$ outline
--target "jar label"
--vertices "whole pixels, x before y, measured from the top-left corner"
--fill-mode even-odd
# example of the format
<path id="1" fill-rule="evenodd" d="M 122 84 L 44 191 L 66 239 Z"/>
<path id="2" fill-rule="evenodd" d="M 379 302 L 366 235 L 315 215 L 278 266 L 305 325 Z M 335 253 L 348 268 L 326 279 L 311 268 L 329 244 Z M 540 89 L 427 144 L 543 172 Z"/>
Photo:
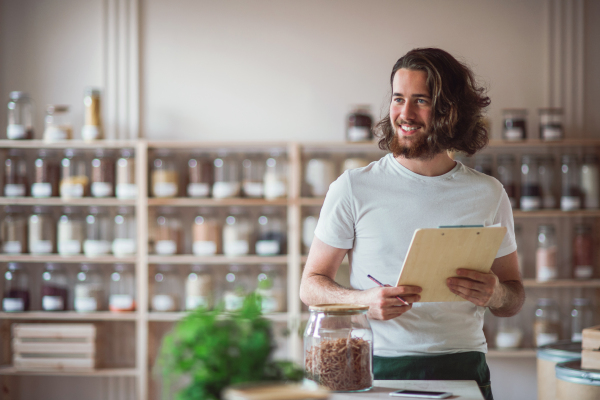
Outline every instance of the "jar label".
<path id="1" fill-rule="evenodd" d="M 561 196 L 561 210 L 566 211 L 577 210 L 581 208 L 581 201 L 580 197 L 576 196 Z"/>
<path id="2" fill-rule="evenodd" d="M 233 292 L 226 292 L 224 297 L 225 303 L 225 310 L 228 311 L 234 311 L 238 310 L 242 307 L 243 303 L 244 297 L 240 296 Z"/>
<path id="3" fill-rule="evenodd" d="M 60 196 L 63 198 L 79 198 L 83 197 L 84 191 L 84 185 L 77 183 L 62 183 L 60 186 Z"/>
<path id="4" fill-rule="evenodd" d="M 557 270 L 555 266 L 539 265 L 537 267 L 537 272 L 536 270 L 537 275 L 536 277 L 537 281 L 542 282 L 551 280 L 556 279 L 557 275 Z"/>
<path id="5" fill-rule="evenodd" d="M 575 278 L 580 279 L 585 279 L 592 278 L 593 274 L 593 266 L 591 265 L 576 265 L 574 268 L 574 274 Z"/>
<path id="6" fill-rule="evenodd" d="M 562 129 L 557 127 L 549 126 L 545 126 L 547 127 L 541 127 L 542 137 L 543 140 L 557 140 L 562 139 L 563 136 Z"/>
<path id="7" fill-rule="evenodd" d="M 111 310 L 120 311 L 128 311 L 133 309 L 134 301 L 133 296 L 124 294 L 114 294 L 109 296 L 109 306 Z"/>
<path id="8" fill-rule="evenodd" d="M 58 243 L 58 253 L 61 255 L 69 255 L 80 254 L 81 252 L 81 242 L 77 240 L 64 240 L 59 242 Z"/>
<path id="9" fill-rule="evenodd" d="M 370 139 L 370 129 L 369 127 L 365 127 L 353 126 L 354 127 L 349 127 L 347 131 L 347 139 L 350 141 L 366 141 Z"/>
<path id="10" fill-rule="evenodd" d="M 60 311 L 64 310 L 64 300 L 62 296 L 43 296 L 42 301 L 42 306 L 43 310 L 48 311 Z"/>
<path id="11" fill-rule="evenodd" d="M 155 243 L 155 251 L 157 254 L 164 255 L 171 255 L 176 254 L 177 250 L 177 246 L 175 241 L 169 240 L 161 240 L 156 242 Z"/>
<path id="12" fill-rule="evenodd" d="M 112 253 L 116 256 L 120 257 L 123 256 L 134 255 L 136 251 L 136 243 L 134 239 L 123 238 L 119 238 L 113 240 L 112 247 Z"/>
<path id="13" fill-rule="evenodd" d="M 30 249 L 29 249 L 32 254 L 48 254 L 52 253 L 53 248 L 52 243 L 52 241 L 46 240 L 38 240 L 30 242 Z"/>
<path id="14" fill-rule="evenodd" d="M 33 183 L 31 187 L 31 193 L 32 197 L 40 198 L 51 197 L 52 195 L 52 187 L 51 183 Z"/>
<path id="15" fill-rule="evenodd" d="M 552 209 L 556 208 L 556 200 L 554 196 L 552 195 L 545 195 L 547 196 L 543 196 L 543 202 L 542 200 L 543 206 L 543 208 L 548 209 Z"/>
<path id="16" fill-rule="evenodd" d="M 193 254 L 196 255 L 206 256 L 211 255 L 215 255 L 217 250 L 217 246 L 215 242 L 211 241 L 194 241 L 193 244 Z"/>
<path id="17" fill-rule="evenodd" d="M 178 188 L 176 183 L 168 182 L 161 182 L 159 183 L 154 183 L 153 188 L 153 193 L 155 197 L 175 197 L 177 194 L 177 190 Z"/>
<path id="18" fill-rule="evenodd" d="M 113 189 L 112 184 L 105 182 L 93 182 L 91 185 L 91 192 L 93 197 L 109 197 L 113 196 Z"/>
<path id="19" fill-rule="evenodd" d="M 4 195 L 7 197 L 24 197 L 26 193 L 26 186 L 23 184 L 6 184 L 4 188 Z"/>
<path id="20" fill-rule="evenodd" d="M 246 255 L 249 251 L 249 245 L 248 241 L 242 240 L 237 240 L 233 241 L 228 241 L 224 243 L 224 254 L 230 256 Z"/>
<path id="21" fill-rule="evenodd" d="M 521 128 L 513 127 L 511 128 L 506 128 L 504 131 L 504 138 L 508 140 L 522 140 L 524 137 L 523 131 Z"/>
<path id="22" fill-rule="evenodd" d="M 21 242 L 17 241 L 7 241 L 3 243 L 3 252 L 9 254 L 20 254 L 24 251 L 22 247 Z"/>
<path id="23" fill-rule="evenodd" d="M 274 199 L 286 197 L 287 193 L 287 185 L 285 181 L 272 179 L 265 179 L 265 184 L 264 193 L 266 199 Z"/>
<path id="24" fill-rule="evenodd" d="M 256 253 L 261 256 L 276 255 L 280 253 L 280 243 L 276 240 L 261 240 L 256 242 Z"/>
<path id="25" fill-rule="evenodd" d="M 243 188 L 244 194 L 246 197 L 257 198 L 263 197 L 264 193 L 264 184 L 261 182 L 244 182 L 243 184 Z"/>
<path id="26" fill-rule="evenodd" d="M 71 133 L 71 127 L 63 127 L 54 125 L 50 125 L 45 128 L 43 136 L 45 141 L 59 141 L 66 140 L 70 139 Z"/>
<path id="27" fill-rule="evenodd" d="M 152 307 L 153 311 L 165 312 L 170 311 L 176 311 L 175 300 L 173 296 L 169 295 L 154 295 L 152 298 Z"/>
<path id="28" fill-rule="evenodd" d="M 6 312 L 23 312 L 24 310 L 24 300 L 21 298 L 4 298 L 3 301 L 3 310 Z"/>
<path id="29" fill-rule="evenodd" d="M 111 247 L 111 242 L 102 240 L 85 240 L 83 247 L 85 256 L 92 256 L 105 255 L 110 253 Z"/>
<path id="30" fill-rule="evenodd" d="M 522 196 L 520 200 L 521 205 L 521 209 L 524 211 L 536 210 L 540 208 L 541 204 L 541 200 L 540 197 L 536 196 Z"/>
<path id="31" fill-rule="evenodd" d="M 121 183 L 116 185 L 116 197 L 122 199 L 135 199 L 137 196 L 137 185 L 135 184 Z"/>
<path id="32" fill-rule="evenodd" d="M 24 125 L 18 124 L 9 124 L 7 127 L 7 138 L 10 139 L 24 139 L 26 136 L 26 129 Z"/>
<path id="33" fill-rule="evenodd" d="M 200 307 L 207 308 L 209 307 L 209 302 L 208 297 L 204 296 L 187 296 L 186 299 L 186 310 L 193 310 Z"/>
<path id="34" fill-rule="evenodd" d="M 90 312 L 97 311 L 97 301 L 95 298 L 91 297 L 76 297 L 74 303 L 74 307 L 76 311 L 81 312 Z"/>
<path id="35" fill-rule="evenodd" d="M 554 333 L 538 333 L 536 336 L 536 343 L 538 347 L 558 341 L 558 334 Z"/>
<path id="36" fill-rule="evenodd" d="M 225 198 L 238 197 L 240 190 L 240 184 L 236 182 L 215 182 L 213 185 L 213 198 Z"/>
<path id="37" fill-rule="evenodd" d="M 206 183 L 190 183 L 187 187 L 187 193 L 189 197 L 193 197 L 198 198 L 208 197 L 210 193 L 210 185 Z"/>

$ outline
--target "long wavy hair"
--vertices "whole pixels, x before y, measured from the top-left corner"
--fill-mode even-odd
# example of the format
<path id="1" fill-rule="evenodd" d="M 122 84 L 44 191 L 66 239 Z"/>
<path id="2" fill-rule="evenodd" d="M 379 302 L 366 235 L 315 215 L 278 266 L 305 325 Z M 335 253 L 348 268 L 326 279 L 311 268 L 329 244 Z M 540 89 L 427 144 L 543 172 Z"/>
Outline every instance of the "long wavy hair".
<path id="1" fill-rule="evenodd" d="M 430 124 L 431 130 L 427 140 L 430 147 L 439 149 L 463 152 L 471 156 L 486 146 L 489 141 L 489 135 L 483 117 L 483 111 L 491 104 L 484 87 L 478 86 L 474 75 L 470 68 L 457 60 L 447 52 L 436 48 L 418 48 L 410 51 L 396 62 L 391 73 L 390 83 L 392 87 L 395 73 L 400 69 L 424 71 L 427 75 L 426 82 L 432 98 L 432 114 Z M 389 114 L 375 125 L 375 135 L 379 140 L 378 144 L 380 149 L 390 151 L 395 135 Z"/>

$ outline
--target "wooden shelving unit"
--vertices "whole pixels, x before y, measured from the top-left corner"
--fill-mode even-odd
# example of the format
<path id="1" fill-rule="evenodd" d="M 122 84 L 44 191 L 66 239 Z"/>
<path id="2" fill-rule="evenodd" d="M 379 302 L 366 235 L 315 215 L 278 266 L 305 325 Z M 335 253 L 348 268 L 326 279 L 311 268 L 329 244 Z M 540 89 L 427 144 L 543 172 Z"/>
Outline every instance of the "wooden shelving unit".
<path id="1" fill-rule="evenodd" d="M 10 313 L 4 312 L 0 312 L 0 319 L 11 320 L 29 320 L 52 321 L 71 321 L 75 320 L 80 321 L 136 321 L 139 317 L 137 312 L 128 312 L 118 313 L 105 311 L 91 312 L 86 313 L 70 311 L 60 312 L 29 311 L 31 312 Z"/>
<path id="2" fill-rule="evenodd" d="M 137 369 L 129 368 L 123 368 L 97 369 L 93 371 L 26 371 L 18 370 L 11 366 L 0 366 L 0 375 L 10 375 L 33 376 L 46 376 L 91 377 L 139 377 L 140 373 Z"/>

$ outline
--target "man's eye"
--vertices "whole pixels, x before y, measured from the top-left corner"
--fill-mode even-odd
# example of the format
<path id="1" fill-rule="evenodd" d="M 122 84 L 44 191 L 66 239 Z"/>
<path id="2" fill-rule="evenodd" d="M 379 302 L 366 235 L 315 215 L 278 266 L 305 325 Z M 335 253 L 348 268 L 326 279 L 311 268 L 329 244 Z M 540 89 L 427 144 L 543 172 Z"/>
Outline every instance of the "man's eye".
<path id="1" fill-rule="evenodd" d="M 427 103 L 425 99 L 417 99 L 417 102 L 420 104 L 425 104 Z"/>

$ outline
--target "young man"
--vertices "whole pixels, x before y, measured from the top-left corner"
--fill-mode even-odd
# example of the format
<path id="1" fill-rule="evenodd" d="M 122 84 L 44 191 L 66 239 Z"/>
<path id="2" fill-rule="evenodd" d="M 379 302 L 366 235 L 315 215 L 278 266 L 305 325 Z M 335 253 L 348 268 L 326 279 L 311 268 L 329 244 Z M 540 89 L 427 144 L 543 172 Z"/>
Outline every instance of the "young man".
<path id="1" fill-rule="evenodd" d="M 324 303 L 357 303 L 370 305 L 368 314 L 374 333 L 374 373 L 376 379 L 476 380 L 486 399 L 492 399 L 490 378 L 485 356 L 487 345 L 482 329 L 484 311 L 487 307 L 494 315 L 504 317 L 515 315 L 521 309 L 525 296 L 517 261 L 512 212 L 507 194 L 498 180 L 468 168 L 449 157 L 447 150 L 460 151 L 472 155 L 488 143 L 488 133 L 482 120 L 482 111 L 491 103 L 483 88 L 478 87 L 471 70 L 442 49 L 413 49 L 397 61 L 391 73 L 392 94 L 388 116 L 377 124 L 380 148 L 392 152 L 366 167 L 347 171 L 332 184 L 326 197 L 302 278 L 300 293 L 302 301 L 309 305 Z M 412 286 L 378 288 L 366 275 L 371 274 L 384 283 L 395 283 L 414 232 L 417 228 L 436 228 L 442 225 L 493 225 L 499 223 L 508 230 L 489 274 L 463 269 L 456 270 L 459 277 L 447 280 L 449 290 L 469 301 L 441 303 L 419 303 L 421 288 Z M 351 264 L 350 288 L 341 287 L 333 281 L 338 268 L 347 252 Z M 410 305 L 403 305 L 395 296 L 403 297 Z"/>

